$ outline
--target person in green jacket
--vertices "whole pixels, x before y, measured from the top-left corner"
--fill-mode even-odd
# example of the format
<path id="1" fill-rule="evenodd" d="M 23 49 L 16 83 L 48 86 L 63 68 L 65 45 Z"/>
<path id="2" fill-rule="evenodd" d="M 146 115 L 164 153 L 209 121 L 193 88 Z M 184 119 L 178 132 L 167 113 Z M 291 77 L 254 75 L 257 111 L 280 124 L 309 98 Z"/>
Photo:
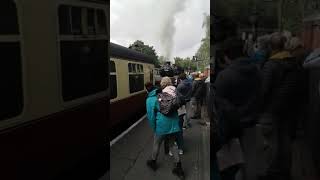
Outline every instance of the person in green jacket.
<path id="1" fill-rule="evenodd" d="M 147 161 L 148 167 L 155 171 L 157 170 L 157 163 L 156 163 L 159 152 L 160 147 L 163 141 L 167 139 L 169 146 L 170 150 L 173 154 L 175 162 L 175 166 L 172 173 L 182 179 L 184 179 L 184 172 L 182 168 L 180 158 L 178 152 L 178 148 L 175 141 L 176 141 L 177 134 L 182 130 L 179 125 L 179 121 L 178 112 L 174 112 L 169 115 L 164 115 L 160 112 L 160 108 L 157 95 L 162 91 L 152 85 L 152 83 L 148 83 L 145 85 L 148 92 L 148 95 L 146 100 L 147 116 L 149 123 L 155 134 L 154 139 L 152 155 L 151 159 Z M 172 83 L 170 78 L 163 77 L 160 84 L 163 91 L 167 87 L 172 88 Z"/>

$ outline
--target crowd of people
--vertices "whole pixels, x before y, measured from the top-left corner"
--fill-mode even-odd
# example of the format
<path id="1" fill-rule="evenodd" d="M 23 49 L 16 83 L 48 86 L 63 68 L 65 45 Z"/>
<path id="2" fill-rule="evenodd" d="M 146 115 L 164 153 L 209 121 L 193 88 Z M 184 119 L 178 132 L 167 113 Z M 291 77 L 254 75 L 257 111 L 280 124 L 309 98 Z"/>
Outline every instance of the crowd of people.
<path id="1" fill-rule="evenodd" d="M 308 83 L 307 73 L 303 66 L 309 53 L 303 47 L 302 43 L 298 37 L 288 36 L 282 33 L 276 32 L 259 37 L 254 45 L 253 50 L 248 51 L 243 41 L 235 37 L 231 37 L 223 41 L 222 50 L 222 55 L 224 62 L 224 68 L 217 72 L 214 84 L 214 96 L 213 100 L 214 108 L 213 114 L 214 118 L 213 129 L 213 149 L 214 161 L 212 165 L 213 171 L 212 176 L 214 180 L 234 180 L 240 171 L 242 180 L 291 180 L 292 154 L 292 145 L 298 131 L 303 128 L 303 120 L 307 105 Z M 263 153 L 265 158 L 255 157 L 255 164 L 266 164 L 261 172 L 251 172 L 257 169 L 251 170 L 247 169 L 252 166 L 244 154 L 258 150 L 257 145 L 250 142 L 252 138 L 247 136 L 254 136 L 257 134 L 251 132 L 261 132 L 263 144 Z M 249 149 L 244 145 L 251 143 Z M 251 156 L 256 155 L 260 153 L 252 153 Z"/>
<path id="2" fill-rule="evenodd" d="M 303 130 L 303 121 L 308 102 L 308 77 L 306 67 L 319 66 L 320 58 L 320 50 L 316 50 L 311 54 L 303 48 L 303 44 L 298 37 L 290 36 L 277 32 L 256 38 L 256 42 L 249 49 L 247 43 L 237 37 L 229 37 L 222 42 L 220 55 L 220 67 L 211 72 L 212 81 L 202 73 L 193 73 L 189 75 L 181 73 L 175 82 L 171 77 L 163 77 L 158 87 L 149 82 L 145 84 L 148 94 L 146 101 L 148 120 L 154 132 L 154 140 L 152 156 L 146 165 L 156 172 L 158 155 L 162 142 L 164 145 L 165 153 L 174 157 L 175 166 L 172 173 L 184 180 L 184 171 L 181 164 L 181 158 L 184 153 L 184 146 L 183 131 L 191 127 L 190 119 L 199 119 L 200 124 L 205 125 L 209 122 L 203 122 L 204 116 L 208 116 L 212 123 L 211 153 L 213 157 L 211 176 L 214 180 L 235 180 L 237 174 L 241 174 L 241 180 L 291 180 L 292 154 L 292 145 L 299 131 Z M 259 149 L 253 140 L 259 132 L 262 138 L 263 149 L 261 153 L 254 153 Z M 263 155 L 263 157 L 253 157 L 256 162 L 248 161 L 248 156 Z M 252 166 L 264 164 L 262 170 L 257 168 Z"/>
<path id="3" fill-rule="evenodd" d="M 186 178 L 181 162 L 181 157 L 184 153 L 184 144 L 183 131 L 191 127 L 191 119 L 201 119 L 201 116 L 204 116 L 204 111 L 201 115 L 202 104 L 204 103 L 204 94 L 206 94 L 206 86 L 205 82 L 206 78 L 203 73 L 193 73 L 187 76 L 185 73 L 181 73 L 177 79 L 177 83 L 173 82 L 172 78 L 166 76 L 161 78 L 160 87 L 156 86 L 151 82 L 145 84 L 148 94 L 146 101 L 147 113 L 147 117 L 150 125 L 154 133 L 154 141 L 151 159 L 147 161 L 147 166 L 156 171 L 158 167 L 157 162 L 159 152 L 162 142 L 164 145 L 164 151 L 168 156 L 173 156 L 175 165 L 172 171 L 172 173 L 182 179 Z"/>

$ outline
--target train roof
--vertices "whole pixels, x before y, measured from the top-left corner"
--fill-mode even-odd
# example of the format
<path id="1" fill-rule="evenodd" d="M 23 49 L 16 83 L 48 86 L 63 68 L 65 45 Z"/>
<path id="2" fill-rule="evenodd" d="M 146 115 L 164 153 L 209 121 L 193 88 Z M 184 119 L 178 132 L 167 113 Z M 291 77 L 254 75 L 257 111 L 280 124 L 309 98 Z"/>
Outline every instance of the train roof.
<path id="1" fill-rule="evenodd" d="M 147 55 L 144 54 L 139 52 L 132 49 L 127 48 L 123 46 L 113 43 L 110 42 L 110 57 L 116 57 L 121 58 L 128 59 L 141 62 L 147 63 L 154 64 L 154 62 L 153 60 L 155 57 Z"/>

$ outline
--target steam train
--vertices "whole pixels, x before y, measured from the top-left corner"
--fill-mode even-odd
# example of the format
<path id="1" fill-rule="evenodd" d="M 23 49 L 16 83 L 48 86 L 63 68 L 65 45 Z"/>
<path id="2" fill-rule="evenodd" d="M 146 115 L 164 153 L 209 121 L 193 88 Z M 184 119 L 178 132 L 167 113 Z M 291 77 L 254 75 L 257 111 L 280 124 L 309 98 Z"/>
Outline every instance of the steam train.
<path id="1" fill-rule="evenodd" d="M 106 60 L 108 56 L 108 28 L 109 5 L 106 0 L 56 0 L 52 1 L 34 0 L 0 0 L 0 17 L 2 25 L 0 29 L 0 53 L 3 57 L 2 60 L 0 81 L 2 82 L 0 107 L 0 140 L 1 168 L 0 179 L 7 180 L 20 180 L 24 179 L 41 180 L 82 179 L 96 179 L 107 170 L 109 157 L 108 153 L 109 147 L 106 133 L 107 129 L 109 98 L 107 94 L 108 64 Z"/>
<path id="2" fill-rule="evenodd" d="M 126 48 L 122 46 L 112 43 L 110 43 L 110 105 L 110 118 L 108 124 L 108 132 L 111 138 L 120 133 L 123 129 L 136 121 L 145 114 L 146 109 L 145 106 L 146 93 L 144 85 L 147 82 L 151 82 L 155 83 L 155 79 L 157 72 L 154 68 L 153 57 L 148 56 L 134 50 Z"/>

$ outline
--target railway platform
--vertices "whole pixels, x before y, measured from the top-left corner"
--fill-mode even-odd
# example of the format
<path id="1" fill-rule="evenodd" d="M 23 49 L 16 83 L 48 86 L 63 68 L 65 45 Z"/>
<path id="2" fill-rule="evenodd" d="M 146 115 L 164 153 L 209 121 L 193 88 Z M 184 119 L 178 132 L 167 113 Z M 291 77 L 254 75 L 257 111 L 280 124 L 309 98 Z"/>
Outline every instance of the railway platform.
<path id="1" fill-rule="evenodd" d="M 151 155 L 153 142 L 153 133 L 146 118 L 142 118 L 138 124 L 116 142 L 111 142 L 113 143 L 110 148 L 110 163 L 111 165 L 109 174 L 110 176 L 110 180 L 139 180 L 143 179 L 148 180 L 176 180 L 178 178 L 172 174 L 173 162 L 173 157 L 164 154 L 164 149 L 162 145 L 157 162 L 159 166 L 156 172 L 153 171 L 147 167 L 146 162 Z M 182 166 L 185 172 L 185 180 L 210 180 L 210 125 L 206 124 L 201 124 L 199 119 L 194 119 L 191 121 L 192 127 L 185 130 L 184 131 L 185 150 L 183 155 L 181 155 L 182 161 Z M 107 173 L 103 180 L 107 179 Z"/>

